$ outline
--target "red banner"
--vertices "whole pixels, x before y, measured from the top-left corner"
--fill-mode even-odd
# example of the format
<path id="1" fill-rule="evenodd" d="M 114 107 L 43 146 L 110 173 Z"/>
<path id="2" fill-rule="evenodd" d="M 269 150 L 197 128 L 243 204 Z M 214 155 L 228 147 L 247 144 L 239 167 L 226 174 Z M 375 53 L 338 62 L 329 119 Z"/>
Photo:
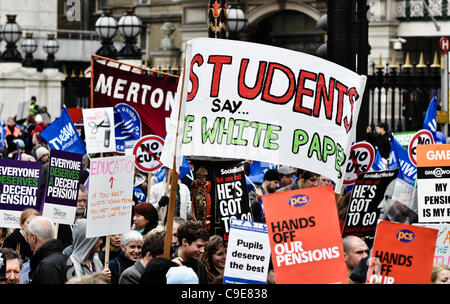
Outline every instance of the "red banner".
<path id="1" fill-rule="evenodd" d="M 142 136 L 151 134 L 165 137 L 166 133 L 166 119 L 169 119 L 173 103 L 174 104 L 178 81 L 179 77 L 175 75 L 169 75 L 150 71 L 136 67 L 133 68 L 128 65 L 112 60 L 105 64 L 103 59 L 101 63 L 98 57 L 94 56 L 93 65 L 91 68 L 93 70 L 92 95 L 93 99 L 90 104 L 94 107 L 113 107 L 121 103 L 129 105 L 136 110 L 140 117 L 142 124 Z"/>

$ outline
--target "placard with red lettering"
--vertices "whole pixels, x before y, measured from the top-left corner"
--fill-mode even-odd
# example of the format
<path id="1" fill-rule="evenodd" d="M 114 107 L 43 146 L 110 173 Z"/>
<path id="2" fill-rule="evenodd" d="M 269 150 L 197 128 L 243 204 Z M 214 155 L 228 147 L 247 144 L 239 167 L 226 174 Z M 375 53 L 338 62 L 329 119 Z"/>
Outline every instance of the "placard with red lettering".
<path id="1" fill-rule="evenodd" d="M 369 284 L 429 284 L 430 282 L 438 230 L 387 221 L 382 221 L 378 224 L 366 281 Z"/>
<path id="2" fill-rule="evenodd" d="M 185 155 L 248 159 L 301 168 L 329 177 L 336 183 L 336 192 L 340 192 L 345 173 L 345 167 L 351 144 L 355 137 L 356 128 L 362 97 L 364 93 L 366 78 L 332 62 L 308 54 L 271 46 L 232 40 L 198 38 L 187 41 L 186 60 L 186 73 L 182 100 L 186 111 L 180 116 L 184 126 L 184 132 L 178 132 L 182 140 L 181 154 Z"/>
<path id="3" fill-rule="evenodd" d="M 332 186 L 317 187 L 263 195 L 262 197 L 271 247 L 272 258 L 277 284 L 299 284 L 348 283 L 348 279 L 338 218 L 335 197 Z"/>

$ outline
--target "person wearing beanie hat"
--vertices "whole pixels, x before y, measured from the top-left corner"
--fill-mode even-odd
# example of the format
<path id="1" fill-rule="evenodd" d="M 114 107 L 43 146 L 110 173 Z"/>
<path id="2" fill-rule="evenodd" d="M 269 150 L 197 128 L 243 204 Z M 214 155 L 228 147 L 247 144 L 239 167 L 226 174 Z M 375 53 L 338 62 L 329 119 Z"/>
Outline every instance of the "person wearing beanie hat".
<path id="1" fill-rule="evenodd" d="M 166 275 L 167 284 L 199 284 L 198 276 L 196 274 L 193 270 L 192 268 L 182 265 L 183 266 L 172 267 L 169 269 Z"/>
<path id="2" fill-rule="evenodd" d="M 135 205 L 133 211 L 134 212 L 133 219 L 133 223 L 132 230 L 136 230 L 144 236 L 145 236 L 153 229 L 157 227 L 159 218 L 158 213 L 156 209 L 152 204 L 148 203 L 140 203 Z"/>
<path id="3" fill-rule="evenodd" d="M 265 223 L 265 217 L 261 197 L 265 194 L 273 193 L 279 188 L 280 184 L 280 174 L 274 169 L 270 169 L 265 172 L 264 176 L 264 180 L 262 184 L 258 188 L 254 189 L 249 192 L 249 199 L 251 207 L 253 219 L 256 222 L 260 222 Z"/>
<path id="4" fill-rule="evenodd" d="M 44 147 L 39 147 L 36 151 L 36 160 L 42 162 L 42 163 L 46 163 L 48 160 L 50 152 Z"/>

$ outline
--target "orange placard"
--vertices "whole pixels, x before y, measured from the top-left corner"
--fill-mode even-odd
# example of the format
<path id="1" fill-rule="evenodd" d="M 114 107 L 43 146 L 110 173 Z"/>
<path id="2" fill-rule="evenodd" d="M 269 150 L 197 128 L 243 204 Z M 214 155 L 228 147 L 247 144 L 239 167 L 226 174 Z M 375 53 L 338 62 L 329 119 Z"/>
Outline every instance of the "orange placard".
<path id="1" fill-rule="evenodd" d="M 431 280 L 431 276 L 438 230 L 405 224 L 396 223 L 387 221 L 383 221 L 378 224 L 368 272 L 366 282 L 372 284 L 429 284 Z"/>
<path id="2" fill-rule="evenodd" d="M 325 186 L 270 194 L 262 196 L 266 219 L 276 280 L 277 284 L 299 284 L 348 283 L 347 275 L 334 192 L 332 186 Z"/>
<path id="3" fill-rule="evenodd" d="M 417 167 L 435 167 L 450 166 L 450 144 L 435 144 L 433 145 L 417 145 L 416 150 L 417 148 Z"/>

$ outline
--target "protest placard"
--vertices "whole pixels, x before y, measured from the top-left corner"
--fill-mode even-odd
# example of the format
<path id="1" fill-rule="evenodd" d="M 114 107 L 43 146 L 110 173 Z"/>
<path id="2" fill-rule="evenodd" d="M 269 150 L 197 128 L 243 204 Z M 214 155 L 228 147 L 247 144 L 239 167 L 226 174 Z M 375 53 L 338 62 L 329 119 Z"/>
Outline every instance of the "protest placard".
<path id="1" fill-rule="evenodd" d="M 356 123 L 365 86 L 366 78 L 343 67 L 317 57 L 295 51 L 247 42 L 202 38 L 188 40 L 186 55 L 186 76 L 183 96 L 186 91 L 185 112 L 181 115 L 184 125 L 184 131 L 180 134 L 183 142 L 182 155 L 226 157 L 256 160 L 277 164 L 298 167 L 325 175 L 336 182 L 336 191 L 340 192 L 344 175 L 345 165 L 355 133 Z"/>
<path id="2" fill-rule="evenodd" d="M 134 173 L 134 156 L 120 156 L 116 157 L 111 157 L 91 159 L 89 190 L 86 237 L 93 237 L 117 234 L 122 234 L 128 232 L 130 228 L 132 209 L 132 197 Z"/>
<path id="3" fill-rule="evenodd" d="M 438 232 L 434 257 L 434 263 L 438 263 L 446 265 L 450 267 L 450 224 L 420 224 L 418 223 L 413 225 L 415 225 L 423 227 L 430 228 L 438 230 Z"/>
<path id="4" fill-rule="evenodd" d="M 170 116 L 171 108 L 174 103 L 175 95 L 179 76 L 162 73 L 155 71 L 150 72 L 143 68 L 133 67 L 125 63 L 109 59 L 106 62 L 99 57 L 94 55 L 92 68 L 93 72 L 93 85 L 91 89 L 93 97 L 92 107 L 116 107 L 119 103 L 124 103 L 131 107 L 138 113 L 139 119 L 142 123 L 142 135 L 156 135 L 164 138 L 166 134 L 166 121 Z"/>
<path id="5" fill-rule="evenodd" d="M 93 153 L 112 152 L 116 151 L 114 124 L 114 115 L 113 108 L 95 108 L 91 109 L 82 109 L 85 134 L 86 148 L 88 153 Z"/>
<path id="6" fill-rule="evenodd" d="M 11 228 L 20 228 L 19 222 L 21 213 L 24 209 L 31 208 L 40 211 L 40 202 L 38 202 L 42 163 L 38 162 L 21 161 L 5 159 L 0 159 L 0 227 Z"/>
<path id="7" fill-rule="evenodd" d="M 215 175 L 216 204 L 216 215 L 220 223 L 221 229 L 220 229 L 223 233 L 223 238 L 227 243 L 230 226 L 230 220 L 233 218 L 249 221 L 253 221 L 249 203 L 248 190 L 246 184 L 244 168 L 243 163 L 232 167 L 226 166 L 219 166 L 215 168 Z"/>
<path id="8" fill-rule="evenodd" d="M 418 205 L 418 210 L 419 222 L 446 222 L 450 221 L 450 198 L 448 186 L 450 182 L 450 144 L 438 144 L 436 145 L 418 145 L 417 148 L 417 183 Z"/>
<path id="9" fill-rule="evenodd" d="M 411 225 L 386 221 L 381 221 L 377 227 L 375 239 L 366 280 L 366 283 L 373 284 L 429 284 L 431 279 L 431 274 L 433 263 L 436 240 L 438 231 L 434 229 L 425 228 Z"/>
<path id="10" fill-rule="evenodd" d="M 240 220 L 233 218 L 230 222 L 230 228 L 225 270 L 224 271 L 223 284 L 265 284 L 267 279 L 268 268 L 270 260 L 270 246 L 266 224 Z"/>
<path id="11" fill-rule="evenodd" d="M 371 144 L 367 142 L 358 142 L 351 146 L 349 159 L 347 160 L 344 181 L 344 185 L 350 185 L 355 183 L 359 175 L 363 172 L 367 172 L 371 168 L 375 158 L 375 150 Z"/>
<path id="12" fill-rule="evenodd" d="M 141 171 L 148 173 L 155 171 L 162 167 L 162 164 L 159 159 L 164 145 L 164 141 L 161 137 L 154 135 L 149 135 L 141 138 L 137 141 L 133 149 L 133 155 L 135 155 L 135 163 L 137 168 Z"/>
<path id="13" fill-rule="evenodd" d="M 366 172 L 359 175 L 354 187 L 353 187 L 345 221 L 342 237 L 353 235 L 361 237 L 374 237 L 380 212 L 381 207 L 380 205 L 386 197 L 392 196 L 395 187 L 388 187 L 397 177 L 398 169 L 394 170 L 375 172 Z"/>
<path id="14" fill-rule="evenodd" d="M 417 166 L 417 146 L 420 145 L 429 145 L 434 144 L 434 139 L 433 135 L 429 130 L 423 129 L 415 133 L 409 144 L 408 149 L 408 154 L 411 162 L 416 166 Z"/>
<path id="15" fill-rule="evenodd" d="M 333 283 L 348 283 L 348 279 L 338 218 L 335 197 L 332 186 L 317 187 L 263 195 L 262 199 L 266 216 L 266 220 L 271 248 L 272 258 L 277 284 L 302 283 L 310 284 Z"/>
<path id="16" fill-rule="evenodd" d="M 74 222 L 75 217 L 77 200 L 78 196 L 79 182 L 82 166 L 82 154 L 54 150 L 50 150 L 49 166 L 42 215 L 52 219 L 56 223 L 72 225 Z"/>

